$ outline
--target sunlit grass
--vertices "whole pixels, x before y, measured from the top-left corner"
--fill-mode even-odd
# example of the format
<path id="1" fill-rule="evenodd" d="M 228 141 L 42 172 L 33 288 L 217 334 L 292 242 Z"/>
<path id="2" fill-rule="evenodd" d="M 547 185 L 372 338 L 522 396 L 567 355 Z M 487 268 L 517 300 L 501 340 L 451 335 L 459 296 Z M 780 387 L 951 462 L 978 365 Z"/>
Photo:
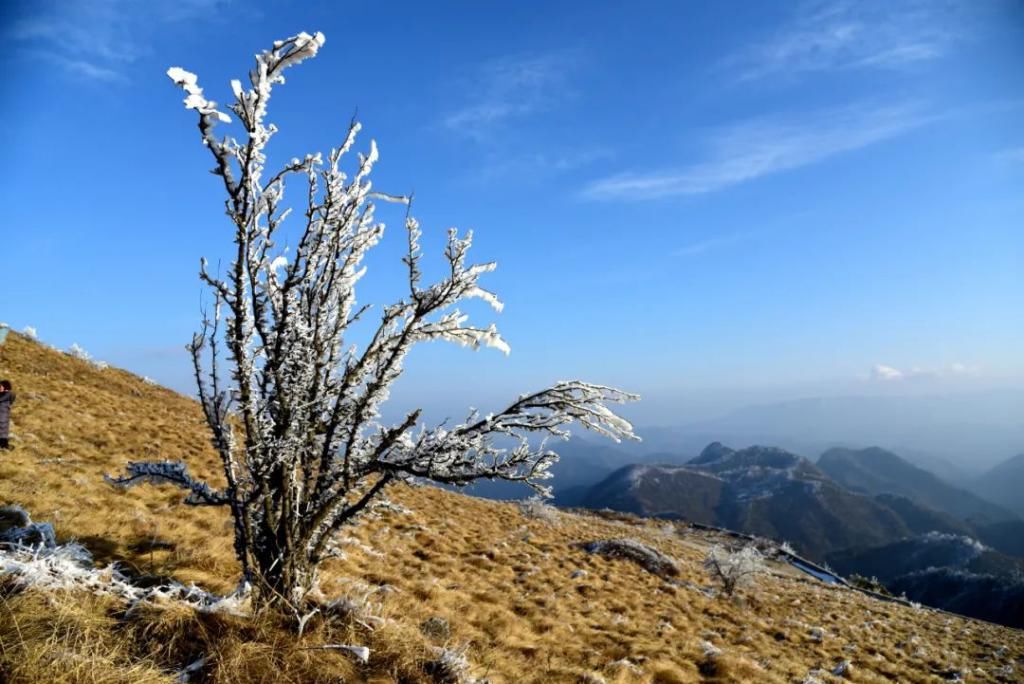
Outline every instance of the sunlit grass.
<path id="1" fill-rule="evenodd" d="M 151 607 L 128 614 L 112 599 L 83 595 L 47 595 L 0 586 L 0 674 L 9 682 L 173 682 L 179 669 L 205 657 L 204 682 L 432 681 L 437 647 L 466 652 L 474 675 L 496 682 L 690 682 L 713 681 L 800 682 L 814 669 L 830 670 L 842 660 L 852 661 L 855 682 L 929 682 L 959 670 L 971 681 L 1014 681 L 1022 669 L 1024 637 L 1020 631 L 879 601 L 848 590 L 826 587 L 777 565 L 734 599 L 712 598 L 695 587 L 711 586 L 701 565 L 711 540 L 700 534 L 668 529 L 661 523 L 561 514 L 552 520 L 525 516 L 518 506 L 469 498 L 437 489 L 396 487 L 392 498 L 412 510 L 410 514 L 392 513 L 348 531 L 347 558 L 326 563 L 321 586 L 328 597 L 368 594 L 383 624 L 360 624 L 349 617 L 315 617 L 301 638 L 272 618 L 253 620 L 196 614 L 178 607 Z M 60 539 L 82 541 L 101 563 L 122 560 L 137 574 L 172 578 L 223 593 L 234 589 L 239 570 L 232 553 L 230 523 L 224 511 L 182 506 L 180 492 L 147 486 L 123 492 L 104 484 L 102 475 L 119 470 L 128 459 L 184 458 L 195 473 L 217 481 L 219 469 L 195 402 L 118 370 L 101 370 L 12 334 L 0 357 L 0 374 L 14 380 L 19 398 L 14 411 L 15 451 L 0 456 L 0 503 L 20 503 L 38 520 L 54 521 Z M 679 560 L 679 584 L 672 584 L 631 563 L 588 555 L 576 543 L 628 535 Z M 332 642 L 370 646 L 370 664 L 362 666 L 346 653 L 318 647 Z M 443 636 L 420 626 L 431 617 L 448 622 Z M 1016 664 L 1014 675 L 996 674 L 1006 664 Z M 706 643 L 722 652 L 709 657 Z"/>

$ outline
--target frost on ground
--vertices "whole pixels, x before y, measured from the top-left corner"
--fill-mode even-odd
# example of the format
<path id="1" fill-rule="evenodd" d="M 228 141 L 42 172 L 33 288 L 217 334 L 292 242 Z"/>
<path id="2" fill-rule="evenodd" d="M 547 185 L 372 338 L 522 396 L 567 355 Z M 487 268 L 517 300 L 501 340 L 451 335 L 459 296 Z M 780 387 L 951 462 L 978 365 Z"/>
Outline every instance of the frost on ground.
<path id="1" fill-rule="evenodd" d="M 66 353 L 73 357 L 85 361 L 91 361 L 92 357 L 86 350 L 76 343 L 73 343 Z"/>
<path id="2" fill-rule="evenodd" d="M 589 553 L 593 553 L 610 558 L 623 558 L 634 562 L 653 574 L 663 577 L 676 577 L 680 571 L 678 565 L 674 559 L 659 551 L 634 539 L 624 538 L 616 539 L 600 540 L 582 544 L 582 548 Z"/>
<path id="3" fill-rule="evenodd" d="M 110 366 L 106 362 L 95 359 L 83 348 L 76 343 L 73 343 L 66 353 L 74 358 L 84 361 L 91 364 L 101 370 L 108 368 Z"/>
<path id="4" fill-rule="evenodd" d="M 47 591 L 60 590 L 77 590 L 112 596 L 127 601 L 132 609 L 141 603 L 158 605 L 173 602 L 183 603 L 201 612 L 222 612 L 237 615 L 248 615 L 248 587 L 243 587 L 229 596 L 220 596 L 205 591 L 193 585 L 187 586 L 177 582 L 145 588 L 137 586 L 114 564 L 101 568 L 95 567 L 91 553 L 78 543 L 57 544 L 52 526 L 48 523 L 34 523 L 24 510 L 16 506 L 0 507 L 0 527 L 5 527 L 0 533 L 0 576 L 11 577 L 15 585 L 23 588 Z"/>

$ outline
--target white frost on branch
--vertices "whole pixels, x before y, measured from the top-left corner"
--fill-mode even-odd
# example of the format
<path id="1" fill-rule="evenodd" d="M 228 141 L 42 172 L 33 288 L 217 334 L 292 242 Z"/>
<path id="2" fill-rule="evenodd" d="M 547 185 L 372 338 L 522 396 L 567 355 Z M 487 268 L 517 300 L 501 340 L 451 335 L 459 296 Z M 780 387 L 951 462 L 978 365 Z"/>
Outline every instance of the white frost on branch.
<path id="1" fill-rule="evenodd" d="M 196 505 L 224 505 L 227 501 L 224 494 L 214 491 L 207 483 L 194 480 L 188 473 L 187 465 L 182 462 L 129 462 L 127 466 L 127 475 L 120 477 L 105 476 L 106 481 L 117 486 L 126 487 L 144 483 L 157 484 L 170 484 L 190 492 L 185 502 Z"/>
<path id="2" fill-rule="evenodd" d="M 186 108 L 196 110 L 202 115 L 208 115 L 216 117 L 220 122 L 227 123 L 231 122 L 230 116 L 217 110 L 215 102 L 207 100 L 203 94 L 203 89 L 198 84 L 196 75 L 179 67 L 171 67 L 167 72 L 168 77 L 186 92 L 186 97 L 184 101 Z"/>
<path id="3" fill-rule="evenodd" d="M 551 492 L 543 483 L 556 456 L 543 439 L 567 437 L 570 422 L 614 439 L 636 439 L 631 425 L 607 407 L 638 397 L 600 385 L 571 380 L 518 398 L 502 411 L 481 418 L 474 413 L 462 424 L 425 427 L 417 410 L 395 425 L 381 422 L 381 411 L 412 347 L 439 339 L 473 348 L 490 347 L 509 354 L 510 348 L 493 323 L 476 325 L 458 308 L 462 301 L 478 298 L 500 313 L 503 303 L 480 283 L 497 265 L 469 262 L 473 233 L 449 229 L 443 256 L 443 276 L 434 283 L 423 283 L 420 225 L 411 214 L 412 198 L 378 192 L 369 178 L 380 152 L 372 139 L 365 153 L 351 154 L 362 126 L 353 120 L 340 145 L 328 151 L 293 158 L 275 171 L 267 171 L 266 147 L 278 128 L 265 120 L 273 87 L 284 82 L 283 71 L 315 55 L 326 42 L 322 33 L 299 33 L 258 54 L 247 81 L 231 80 L 232 102 L 228 105 L 244 137 L 215 137 L 214 126 L 231 121 L 203 92 L 195 75 L 177 66 L 167 74 L 186 94 L 185 107 L 198 113 L 201 140 L 210 152 L 224 187 L 237 256 L 222 275 L 211 273 L 201 260 L 200 277 L 212 294 L 212 304 L 190 346 L 201 405 L 224 470 L 225 489 L 217 491 L 191 477 L 182 463 L 130 464 L 126 475 L 111 481 L 124 486 L 144 481 L 169 483 L 189 491 L 189 503 L 229 505 L 235 522 L 235 549 L 246 575 L 269 600 L 285 599 L 294 609 L 315 586 L 317 564 L 337 549 L 332 540 L 341 527 L 373 509 L 384 489 L 393 481 L 427 479 L 461 486 L 482 478 L 523 481 L 543 495 Z M 346 340 L 371 310 L 357 301 L 356 288 L 366 271 L 365 256 L 381 241 L 386 226 L 376 218 L 377 201 L 405 204 L 407 286 L 402 299 L 380 308 L 361 348 Z M 298 237 L 283 240 L 281 233 L 290 210 L 283 205 L 287 180 L 299 185 L 303 206 L 289 222 Z M 277 245 L 289 243 L 287 258 Z"/>
<path id="4" fill-rule="evenodd" d="M 558 383 L 552 387 L 533 394 L 523 395 L 500 413 L 481 417 L 473 414 L 467 422 L 453 427 L 422 428 L 415 437 L 407 433 L 373 466 L 384 472 L 404 476 L 415 476 L 460 486 L 481 478 L 524 481 L 542 496 L 551 496 L 550 488 L 542 483 L 551 477 L 550 468 L 557 460 L 557 453 L 546 448 L 544 440 L 536 447 L 531 444 L 530 435 L 545 435 L 564 439 L 569 437 L 568 425 L 575 423 L 617 441 L 634 438 L 631 424 L 611 412 L 605 405 L 609 402 L 619 403 L 635 399 L 633 395 L 610 388 L 577 381 Z M 511 438 L 518 443 L 512 447 L 498 445 L 494 438 L 499 436 Z"/>

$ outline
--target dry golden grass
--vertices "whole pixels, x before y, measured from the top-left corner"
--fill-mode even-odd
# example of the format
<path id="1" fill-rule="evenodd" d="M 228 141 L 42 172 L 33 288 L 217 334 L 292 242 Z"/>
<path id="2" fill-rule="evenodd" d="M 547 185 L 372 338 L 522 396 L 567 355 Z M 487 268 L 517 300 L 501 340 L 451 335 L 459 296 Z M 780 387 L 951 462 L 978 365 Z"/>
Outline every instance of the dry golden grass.
<path id="1" fill-rule="evenodd" d="M 830 670 L 843 659 L 854 664 L 847 678 L 859 682 L 932 682 L 957 669 L 971 681 L 1019 681 L 1024 670 L 1024 635 L 1019 631 L 872 599 L 850 590 L 826 587 L 779 566 L 737 600 L 714 598 L 684 584 L 707 585 L 701 563 L 710 538 L 652 521 L 623 521 L 564 514 L 556 524 L 524 517 L 515 505 L 475 499 L 433 488 L 396 487 L 391 498 L 413 510 L 411 514 L 393 513 L 350 530 L 349 557 L 324 567 L 322 586 L 327 595 L 359 594 L 371 587 L 385 626 L 372 630 L 347 618 L 315 618 L 301 638 L 271 621 L 194 614 L 181 608 L 149 608 L 129 614 L 109 599 L 0 590 L 0 673 L 9 681 L 174 682 L 173 672 L 203 656 L 206 682 L 431 681 L 432 645 L 464 650 L 476 675 L 494 682 L 801 682 L 812 669 Z M 19 503 L 38 520 L 54 521 L 60 538 L 82 541 L 100 561 L 121 560 L 143 575 L 167 576 L 220 592 L 232 589 L 238 574 L 224 511 L 182 506 L 179 491 L 146 487 L 122 492 L 105 485 L 102 474 L 119 470 L 128 459 L 183 458 L 197 474 L 217 479 L 218 468 L 195 402 L 122 371 L 96 368 L 12 334 L 0 357 L 0 375 L 12 378 L 19 396 L 12 425 L 17 450 L 0 455 L 0 504 Z M 674 556 L 680 563 L 682 585 L 673 585 L 629 563 L 590 556 L 575 546 L 578 541 L 631 536 Z M 370 664 L 361 667 L 344 653 L 316 647 L 331 643 L 365 644 L 371 648 Z M 447 619 L 451 633 L 426 636 L 419 627 L 427 618 Z M 705 642 L 721 650 L 720 656 L 705 656 Z M 825 631 L 820 642 L 811 637 L 813 627 Z M 841 681 L 826 673 L 820 681 Z"/>

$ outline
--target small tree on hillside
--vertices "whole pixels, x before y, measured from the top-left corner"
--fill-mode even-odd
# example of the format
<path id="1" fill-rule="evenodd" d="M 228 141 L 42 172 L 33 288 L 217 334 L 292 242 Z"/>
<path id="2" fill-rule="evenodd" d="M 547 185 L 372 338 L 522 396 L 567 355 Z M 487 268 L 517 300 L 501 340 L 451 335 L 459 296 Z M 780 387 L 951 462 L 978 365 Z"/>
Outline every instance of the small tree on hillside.
<path id="1" fill-rule="evenodd" d="M 227 483 L 221 491 L 190 477 L 184 462 L 129 463 L 126 475 L 111 481 L 126 486 L 145 481 L 172 484 L 187 490 L 189 504 L 227 506 L 233 515 L 235 550 L 259 607 L 275 604 L 298 609 L 316 583 L 318 564 L 332 554 L 332 536 L 383 499 L 379 495 L 393 481 L 420 478 L 459 486 L 483 478 L 522 481 L 541 493 L 556 454 L 529 441 L 533 434 L 564 436 L 571 421 L 617 440 L 634 437 L 631 426 L 605 405 L 637 398 L 618 390 L 574 380 L 521 396 L 499 413 L 480 416 L 474 412 L 462 425 L 422 427 L 418 409 L 393 426 L 379 423 L 379 408 L 402 371 L 402 361 L 414 344 L 437 339 L 510 351 L 494 326 L 476 328 L 455 306 L 464 299 L 479 298 L 500 311 L 500 301 L 477 283 L 495 264 L 467 264 L 472 235 L 448 231 L 445 278 L 431 285 L 422 284 L 419 224 L 406 212 L 408 294 L 382 310 L 364 345 L 347 347 L 344 339 L 371 308 L 356 304 L 355 286 L 366 270 L 360 263 L 381 238 L 385 227 L 375 219 L 375 200 L 409 201 L 372 192 L 369 175 L 378 155 L 374 142 L 358 157 L 351 176 L 340 168 L 361 126 L 353 121 L 340 148 L 292 160 L 272 175 L 266 171 L 264 150 L 278 128 L 264 120 L 273 85 L 283 83 L 284 70 L 316 55 L 325 37 L 300 33 L 257 55 L 248 90 L 237 80 L 232 81 L 234 100 L 229 107 L 246 131 L 242 139 L 215 137 L 214 126 L 232 119 L 204 96 L 195 75 L 175 66 L 167 75 L 186 92 L 185 106 L 197 111 L 202 143 L 210 150 L 227 194 L 226 209 L 235 229 L 235 258 L 224 278 L 211 273 L 203 260 L 199 275 L 212 292 L 213 306 L 190 345 L 199 397 Z M 277 246 L 288 211 L 282 207 L 286 179 L 304 182 L 304 204 L 293 251 L 287 255 Z"/>
<path id="2" fill-rule="evenodd" d="M 734 551 L 715 545 L 709 551 L 705 558 L 704 567 L 711 579 L 721 585 L 722 589 L 727 596 L 732 596 L 736 590 L 753 584 L 757 576 L 765 572 L 765 568 L 762 554 L 753 545 L 745 545 L 740 549 Z"/>

